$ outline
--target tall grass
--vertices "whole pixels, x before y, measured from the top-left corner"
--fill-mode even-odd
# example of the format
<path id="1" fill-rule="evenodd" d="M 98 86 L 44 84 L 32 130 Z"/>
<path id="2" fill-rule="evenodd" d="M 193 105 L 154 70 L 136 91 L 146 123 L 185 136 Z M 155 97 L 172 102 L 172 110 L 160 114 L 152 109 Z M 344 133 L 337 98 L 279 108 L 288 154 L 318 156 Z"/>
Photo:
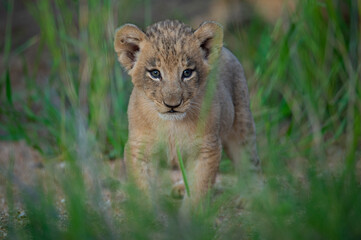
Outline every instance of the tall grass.
<path id="1" fill-rule="evenodd" d="M 27 76 L 34 91 L 29 91 L 30 101 L 12 93 L 10 71 L 2 76 L 0 87 L 7 93 L 1 96 L 1 113 L 6 116 L 1 128 L 7 132 L 6 139 L 25 138 L 30 145 L 37 146 L 43 153 L 48 163 L 58 160 L 67 162 L 62 170 L 50 166 L 45 169 L 51 177 L 39 178 L 37 188 L 19 184 L 28 221 L 19 227 L 13 219 L 8 226 L 9 238 L 34 239 L 64 238 L 69 239 L 146 239 L 150 238 L 175 239 L 359 239 L 361 235 L 359 224 L 361 220 L 360 158 L 361 122 L 361 92 L 360 79 L 361 63 L 360 30 L 361 2 L 328 0 L 320 1 L 300 1 L 296 10 L 287 22 L 280 20 L 275 27 L 267 25 L 258 19 L 239 30 L 229 29 L 225 38 L 234 44 L 229 46 L 246 66 L 252 97 L 252 108 L 256 120 L 259 153 L 263 166 L 262 182 L 245 168 L 220 193 L 211 195 L 202 211 L 187 218 L 178 215 L 178 202 L 159 195 L 159 205 L 149 207 L 144 202 L 142 196 L 131 183 L 120 182 L 106 171 L 103 164 L 107 159 L 122 157 L 127 135 L 126 110 L 131 84 L 118 65 L 113 50 L 113 34 L 117 26 L 126 22 L 128 12 L 142 1 L 53 1 L 39 0 L 29 6 L 41 29 L 40 51 L 47 49 L 50 53 L 51 72 L 48 85 L 40 86 L 35 83 L 34 76 Z M 34 102 L 41 103 L 41 112 L 31 110 Z M 149 23 L 151 15 L 148 9 L 145 22 Z M 104 192 L 109 192 L 111 201 L 104 198 Z M 9 177 L 9 184 L 16 184 L 15 178 Z M 21 108 L 15 108 L 13 102 L 21 103 Z M 60 208 L 58 198 L 66 200 Z M 152 2 L 146 1 L 148 7 Z"/>

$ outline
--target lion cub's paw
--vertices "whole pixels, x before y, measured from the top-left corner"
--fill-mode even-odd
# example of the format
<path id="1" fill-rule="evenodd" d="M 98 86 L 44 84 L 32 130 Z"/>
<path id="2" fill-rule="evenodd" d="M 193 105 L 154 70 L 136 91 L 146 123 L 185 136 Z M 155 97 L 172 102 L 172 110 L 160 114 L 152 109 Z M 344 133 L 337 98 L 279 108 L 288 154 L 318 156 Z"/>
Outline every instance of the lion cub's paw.
<path id="1" fill-rule="evenodd" d="M 173 185 L 171 193 L 171 196 L 176 199 L 182 199 L 184 197 L 185 193 L 185 187 L 183 181 L 184 180 L 181 180 L 177 182 Z"/>

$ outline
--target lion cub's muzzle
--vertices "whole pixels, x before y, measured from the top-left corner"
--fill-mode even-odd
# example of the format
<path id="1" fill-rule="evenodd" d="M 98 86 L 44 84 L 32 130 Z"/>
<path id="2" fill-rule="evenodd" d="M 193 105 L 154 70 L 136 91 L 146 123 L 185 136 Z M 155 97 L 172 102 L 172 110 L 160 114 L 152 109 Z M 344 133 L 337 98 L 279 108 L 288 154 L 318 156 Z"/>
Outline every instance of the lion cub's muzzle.
<path id="1" fill-rule="evenodd" d="M 163 105 L 168 109 L 162 113 L 158 113 L 161 119 L 166 120 L 182 120 L 186 115 L 186 114 L 182 108 L 184 101 L 183 103 L 183 99 L 179 100 L 181 101 L 163 101 Z"/>
<path id="2" fill-rule="evenodd" d="M 179 111 L 175 110 L 180 106 L 181 106 L 183 102 L 182 98 L 181 101 L 175 104 L 176 103 L 168 103 L 164 101 L 163 102 L 163 103 L 166 107 L 170 109 L 167 113 L 175 113 Z"/>

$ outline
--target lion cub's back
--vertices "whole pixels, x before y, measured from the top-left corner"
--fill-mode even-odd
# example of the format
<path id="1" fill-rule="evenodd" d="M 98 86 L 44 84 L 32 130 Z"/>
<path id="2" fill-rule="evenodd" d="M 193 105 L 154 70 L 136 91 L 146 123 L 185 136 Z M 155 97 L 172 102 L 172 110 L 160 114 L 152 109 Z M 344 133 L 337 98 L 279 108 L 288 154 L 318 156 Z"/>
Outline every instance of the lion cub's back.
<path id="1" fill-rule="evenodd" d="M 221 135 L 227 135 L 227 132 L 231 131 L 232 127 L 237 120 L 235 116 L 249 107 L 249 97 L 247 83 L 244 75 L 244 71 L 242 65 L 234 55 L 227 49 L 223 47 L 220 59 L 220 66 L 218 78 L 218 84 L 217 93 L 221 107 L 221 128 L 225 134 Z"/>
<path id="2" fill-rule="evenodd" d="M 219 80 L 222 81 L 225 86 L 230 93 L 234 94 L 238 89 L 239 88 L 246 88 L 244 89 L 248 91 L 248 90 L 245 77 L 243 68 L 241 64 L 231 51 L 226 48 L 223 48 L 221 54 L 220 59 Z M 237 87 L 237 89 L 234 88 Z"/>

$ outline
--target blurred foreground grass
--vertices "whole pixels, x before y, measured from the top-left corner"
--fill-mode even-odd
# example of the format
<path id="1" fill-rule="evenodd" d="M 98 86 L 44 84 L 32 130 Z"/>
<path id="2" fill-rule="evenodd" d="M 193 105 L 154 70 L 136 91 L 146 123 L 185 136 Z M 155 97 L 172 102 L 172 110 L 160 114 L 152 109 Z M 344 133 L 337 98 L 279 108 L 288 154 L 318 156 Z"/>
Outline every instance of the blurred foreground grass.
<path id="1" fill-rule="evenodd" d="M 361 63 L 360 28 L 361 2 L 353 0 L 302 1 L 288 21 L 280 21 L 272 27 L 257 19 L 239 28 L 227 27 L 225 42 L 245 66 L 252 97 L 252 108 L 256 121 L 259 153 L 263 166 L 264 183 L 260 185 L 253 175 L 245 168 L 237 172 L 232 171 L 233 166 L 225 159 L 221 165 L 221 173 L 235 177 L 234 181 L 212 197 L 202 211 L 186 220 L 177 215 L 177 203 L 165 197 L 159 197 L 159 205 L 151 209 L 144 206 L 142 196 L 130 184 L 111 176 L 103 164 L 110 158 L 121 158 L 127 137 L 126 107 L 131 87 L 130 80 L 122 72 L 113 52 L 113 36 L 115 28 L 126 22 L 128 9 L 137 7 L 138 1 L 53 1 L 39 0 L 29 6 L 41 29 L 39 53 L 48 49 L 51 73 L 46 84 L 40 85 L 35 81 L 37 68 L 25 76 L 26 92 L 20 95 L 13 91 L 10 67 L 2 74 L 0 82 L 1 128 L 3 141 L 25 139 L 27 143 L 41 151 L 45 159 L 45 176 L 40 176 L 37 184 L 31 186 L 18 181 L 11 173 L 11 166 L 1 170 L 0 174 L 7 175 L 7 198 L 10 216 L 5 226 L 9 238 L 32 239 L 53 239 L 57 238 L 76 239 L 214 239 L 361 239 L 361 191 L 360 187 L 361 167 L 361 86 L 360 79 Z M 13 186 L 19 189 L 26 215 L 25 224 L 16 224 Z M 4 56 L 5 67 L 10 54 L 19 54 L 35 40 L 31 39 L 18 49 L 10 53 L 11 35 L 7 32 Z M 51 162 L 65 162 L 66 166 L 60 170 L 52 167 Z M 11 13 L 11 0 L 7 10 Z M 110 197 L 104 198 L 105 190 Z M 13 158 L 9 162 L 17 163 Z"/>

